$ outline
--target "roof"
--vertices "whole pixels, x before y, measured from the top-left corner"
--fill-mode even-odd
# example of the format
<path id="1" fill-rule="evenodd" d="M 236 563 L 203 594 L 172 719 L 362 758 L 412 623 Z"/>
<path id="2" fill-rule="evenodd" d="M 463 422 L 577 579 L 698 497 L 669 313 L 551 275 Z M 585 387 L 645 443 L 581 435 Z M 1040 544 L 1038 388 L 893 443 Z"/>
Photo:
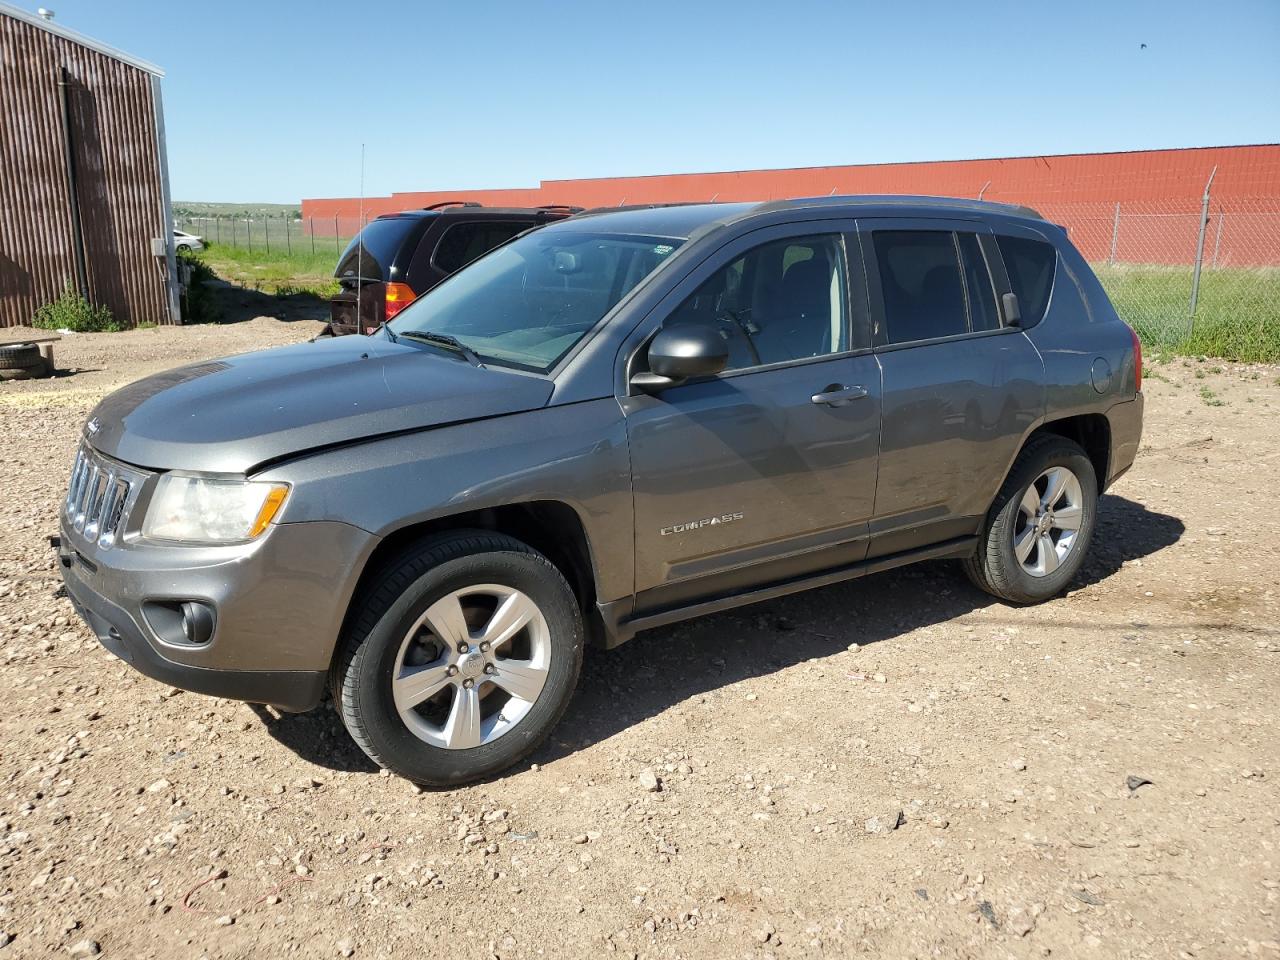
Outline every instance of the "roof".
<path id="1" fill-rule="evenodd" d="M 570 231 L 589 220 L 591 231 L 613 232 L 672 238 L 687 238 L 700 228 L 716 222 L 725 221 L 754 211 L 761 204 L 750 202 L 746 203 L 723 203 L 682 204 L 611 208 L 598 208 L 558 222 L 550 228 Z"/>
<path id="2" fill-rule="evenodd" d="M 815 197 L 764 202 L 681 204 L 618 208 L 598 208 L 560 222 L 553 228 L 568 231 L 589 220 L 592 231 L 627 233 L 675 238 L 689 238 L 700 229 L 791 209 L 845 211 L 851 216 L 870 213 L 924 217 L 943 212 L 983 213 L 1042 221 L 1041 215 L 1029 207 L 959 198 L 888 195 Z"/>
<path id="3" fill-rule="evenodd" d="M 22 21 L 81 46 L 88 48 L 158 77 L 164 77 L 163 69 L 154 64 L 136 57 L 65 27 L 53 21 L 44 19 L 38 15 L 4 2 L 0 2 L 0 14 Z"/>

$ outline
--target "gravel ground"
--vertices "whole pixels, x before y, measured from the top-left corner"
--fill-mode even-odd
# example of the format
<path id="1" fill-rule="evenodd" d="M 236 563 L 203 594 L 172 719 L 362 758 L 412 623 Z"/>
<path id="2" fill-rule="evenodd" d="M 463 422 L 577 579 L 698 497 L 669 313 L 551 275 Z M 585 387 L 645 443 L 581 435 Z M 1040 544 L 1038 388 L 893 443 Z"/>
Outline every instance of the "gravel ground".
<path id="1" fill-rule="evenodd" d="M 116 385 L 171 365 L 308 337 L 318 325 L 260 319 L 236 325 L 71 337 L 57 345 L 60 364 L 80 371 L 52 381 L 0 384 L 0 960 L 16 957 L 686 957 L 1280 957 L 1280 614 L 1280 521 L 1273 478 L 1280 465 L 1280 370 L 1174 360 L 1148 378 L 1147 435 L 1135 469 L 1104 498 L 1093 554 L 1070 594 L 1038 608 L 1005 607 L 971 588 L 952 564 L 921 565 L 645 634 L 615 652 L 589 654 L 579 695 L 549 744 L 511 774 L 472 788 L 428 793 L 376 772 L 346 737 L 330 707 L 296 717 L 179 692 L 137 675 L 102 650 L 62 598 L 48 545 L 79 427 L 95 400 Z"/>

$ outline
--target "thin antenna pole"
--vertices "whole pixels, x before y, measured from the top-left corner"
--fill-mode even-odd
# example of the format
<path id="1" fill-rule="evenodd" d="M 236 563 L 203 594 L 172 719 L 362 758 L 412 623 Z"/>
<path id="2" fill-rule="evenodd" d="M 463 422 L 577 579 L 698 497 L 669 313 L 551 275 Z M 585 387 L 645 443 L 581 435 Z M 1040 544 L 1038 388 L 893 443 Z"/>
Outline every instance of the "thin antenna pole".
<path id="1" fill-rule="evenodd" d="M 356 334 L 364 333 L 363 328 L 361 306 L 361 296 L 363 285 L 362 255 L 363 243 L 359 236 L 360 232 L 363 228 L 364 218 L 364 187 L 365 165 L 365 145 L 362 141 L 361 147 L 360 174 L 359 205 L 360 222 L 357 226 L 357 287 Z"/>

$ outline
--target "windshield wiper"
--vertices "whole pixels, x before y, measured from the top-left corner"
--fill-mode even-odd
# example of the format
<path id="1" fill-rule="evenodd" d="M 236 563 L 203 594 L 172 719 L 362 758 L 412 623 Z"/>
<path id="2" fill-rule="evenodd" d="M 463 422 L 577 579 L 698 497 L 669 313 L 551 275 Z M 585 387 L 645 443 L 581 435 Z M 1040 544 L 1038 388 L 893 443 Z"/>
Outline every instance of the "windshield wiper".
<path id="1" fill-rule="evenodd" d="M 401 332 L 395 336 L 399 338 L 417 339 L 453 350 L 458 353 L 474 366 L 479 367 L 484 366 L 477 354 L 470 348 L 453 336 L 430 331 L 413 330 Z"/>
<path id="2" fill-rule="evenodd" d="M 379 332 L 385 333 L 388 339 L 393 343 L 397 342 L 397 335 L 388 327 L 386 319 L 380 323 L 378 327 L 374 332 L 375 334 Z"/>

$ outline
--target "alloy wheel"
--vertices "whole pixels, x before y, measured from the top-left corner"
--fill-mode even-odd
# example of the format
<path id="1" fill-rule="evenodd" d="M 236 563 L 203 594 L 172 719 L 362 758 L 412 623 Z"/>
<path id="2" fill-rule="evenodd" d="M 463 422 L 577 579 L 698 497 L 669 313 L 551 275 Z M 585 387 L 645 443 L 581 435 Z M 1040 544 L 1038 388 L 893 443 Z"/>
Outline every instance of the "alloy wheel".
<path id="1" fill-rule="evenodd" d="M 411 627 L 401 643 L 392 672 L 392 693 L 399 716 L 413 734 L 430 745 L 450 749 L 467 749 L 489 744 L 514 728 L 532 709 L 547 680 L 552 650 L 547 620 L 534 601 L 520 590 L 497 584 L 480 584 L 456 590 L 434 602 Z"/>
<path id="2" fill-rule="evenodd" d="M 1055 572 L 1067 559 L 1076 545 L 1083 517 L 1083 496 L 1079 478 L 1065 466 L 1053 466 L 1045 470 L 1025 491 L 1020 501 L 1013 536 L 1014 553 L 1025 572 L 1033 577 L 1045 577 Z"/>

